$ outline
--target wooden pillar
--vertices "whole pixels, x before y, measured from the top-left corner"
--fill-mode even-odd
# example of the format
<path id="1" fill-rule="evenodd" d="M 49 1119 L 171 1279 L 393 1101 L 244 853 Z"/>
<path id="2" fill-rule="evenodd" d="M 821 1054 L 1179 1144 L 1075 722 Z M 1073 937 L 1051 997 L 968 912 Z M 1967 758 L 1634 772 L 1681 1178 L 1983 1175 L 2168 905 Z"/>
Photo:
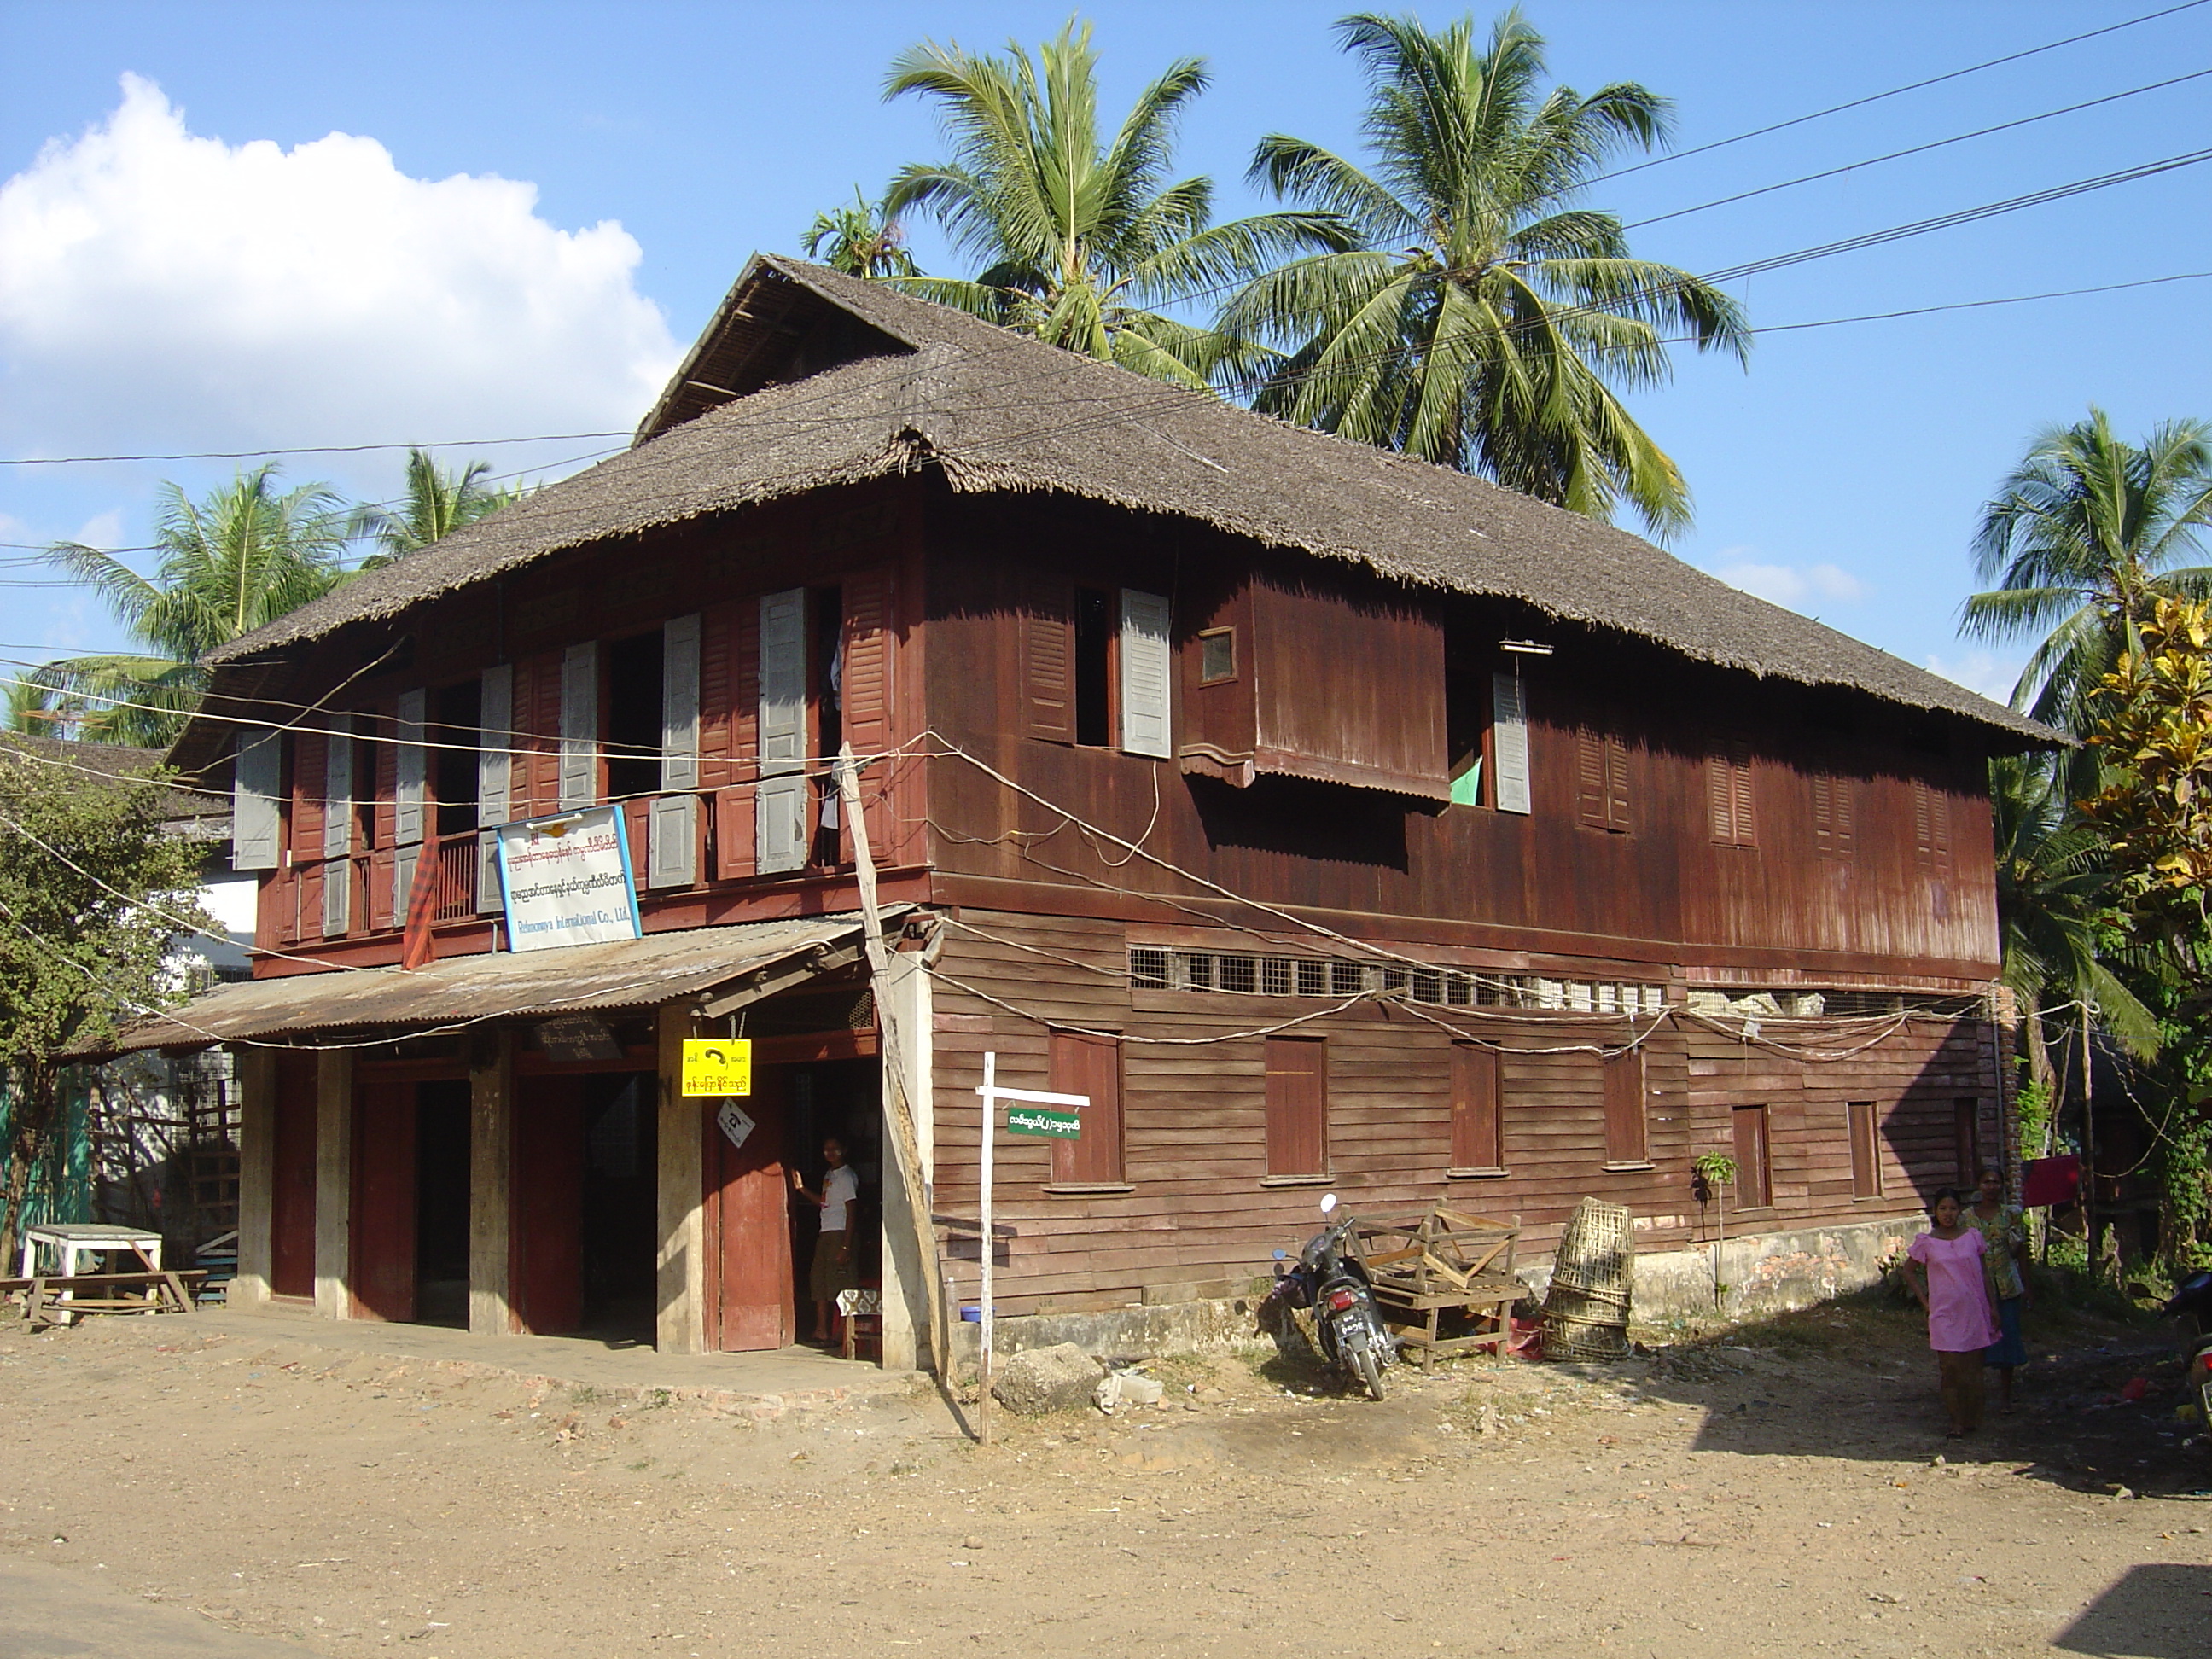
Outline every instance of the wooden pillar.
<path id="1" fill-rule="evenodd" d="M 918 1181 L 910 1186 L 896 1164 L 902 1155 L 902 1136 L 886 1133 L 883 1143 L 894 1166 L 883 1183 L 881 1260 L 883 1274 L 882 1364 L 885 1370 L 921 1370 L 933 1346 L 930 1287 L 936 1264 L 921 1257 L 920 1241 L 927 1233 L 912 1212 L 908 1192 L 933 1190 L 933 1019 L 931 984 L 918 953 L 890 953 L 877 993 L 884 1015 L 878 1022 L 886 1049 L 883 1058 L 884 1109 L 887 1118 L 895 1109 L 890 1097 L 895 1065 L 903 1073 L 907 1099 L 911 1102 L 921 1166 Z"/>
<path id="2" fill-rule="evenodd" d="M 276 1056 L 271 1049 L 250 1048 L 234 1054 L 234 1072 L 239 1092 L 240 1177 L 236 1269 L 227 1295 L 227 1306 L 258 1306 L 268 1303 L 271 1291 L 276 1105 Z"/>
<path id="3" fill-rule="evenodd" d="M 659 1091 L 657 1174 L 659 1240 L 656 1261 L 656 1349 L 665 1353 L 699 1354 L 707 1351 L 705 1310 L 704 1158 L 705 1101 L 684 1098 L 680 1092 L 682 1042 L 694 1033 L 693 1009 L 687 1004 L 671 1004 L 659 1009 L 657 1024 Z"/>
<path id="4" fill-rule="evenodd" d="M 514 1036 L 512 1028 L 504 1025 L 477 1034 L 472 1042 L 470 1072 L 471 1137 L 469 1243 L 469 1331 L 475 1335 L 503 1335 L 517 1331 L 510 1291 L 514 1084 Z"/>
<path id="5" fill-rule="evenodd" d="M 335 1320 L 352 1317 L 350 1245 L 355 1080 L 352 1050 L 331 1048 L 318 1054 L 318 1110 L 317 1114 L 314 1306 L 318 1314 Z"/>

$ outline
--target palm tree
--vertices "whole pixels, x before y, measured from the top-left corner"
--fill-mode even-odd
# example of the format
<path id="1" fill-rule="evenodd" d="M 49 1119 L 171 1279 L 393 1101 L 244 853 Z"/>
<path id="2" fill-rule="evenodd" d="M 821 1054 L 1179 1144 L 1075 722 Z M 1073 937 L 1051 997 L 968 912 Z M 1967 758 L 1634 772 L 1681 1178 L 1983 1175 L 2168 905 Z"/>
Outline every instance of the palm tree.
<path id="1" fill-rule="evenodd" d="M 1978 575 L 1996 586 L 1967 599 L 1960 631 L 1995 641 L 2041 635 L 2016 685 L 2012 702 L 2046 722 L 2080 735 L 2092 728 L 2094 691 L 2160 594 L 2212 598 L 2212 567 L 2183 562 L 2198 556 L 2197 534 L 2212 519 L 2212 424 L 2191 419 L 2162 423 L 2140 448 L 2116 437 L 2105 411 L 2093 406 L 2086 421 L 2036 434 L 2024 459 L 1986 504 L 1972 544 Z"/>
<path id="2" fill-rule="evenodd" d="M 1202 176 L 1167 183 L 1176 119 L 1209 80 L 1200 60 L 1180 58 L 1142 91 L 1109 144 L 1100 135 L 1095 53 L 1089 27 L 1072 21 L 1032 58 L 1016 43 L 1002 56 L 975 56 L 953 45 L 921 44 L 900 56 L 887 76 L 885 98 L 920 93 L 939 100 L 953 159 L 902 168 L 885 195 L 881 212 L 890 219 L 918 207 L 934 212 L 958 249 L 981 267 L 974 279 L 899 278 L 902 289 L 1162 380 L 1203 390 L 1221 364 L 1243 361 L 1234 343 L 1162 312 L 1251 276 L 1290 252 L 1345 246 L 1343 228 L 1330 215 L 1291 211 L 1212 225 L 1212 182 Z"/>
<path id="3" fill-rule="evenodd" d="M 1743 360 L 1750 336 L 1735 301 L 1685 270 L 1630 258 L 1620 219 L 1571 203 L 1617 149 L 1651 150 L 1665 135 L 1669 103 L 1636 82 L 1613 83 L 1585 98 L 1564 86 L 1543 89 L 1544 40 L 1516 9 L 1500 18 L 1479 51 L 1470 18 L 1432 33 L 1413 19 L 1358 14 L 1338 25 L 1346 50 L 1361 59 L 1370 92 L 1364 128 L 1375 162 L 1370 171 L 1308 141 L 1275 134 L 1261 142 L 1249 175 L 1278 194 L 1340 216 L 1357 229 L 1357 246 L 1291 262 L 1258 278 L 1225 307 L 1224 329 L 1284 346 L 1288 358 L 1256 388 L 1256 406 L 1296 422 L 1463 470 L 1601 520 L 1625 497 L 1650 527 L 1663 534 L 1687 525 L 1690 498 L 1678 468 L 1630 415 L 1615 392 L 1663 382 L 1669 332 Z"/>
<path id="4" fill-rule="evenodd" d="M 870 204 L 856 185 L 853 204 L 817 213 L 805 234 L 802 245 L 808 258 L 817 259 L 845 274 L 867 279 L 919 276 L 921 270 L 905 246 L 903 232 L 895 216 L 886 211 L 881 204 Z"/>
<path id="5" fill-rule="evenodd" d="M 164 747 L 173 739 L 205 688 L 204 653 L 319 597 L 347 579 L 339 562 L 348 535 L 341 499 L 325 484 L 307 484 L 280 495 L 275 488 L 276 465 L 268 463 L 193 502 L 175 484 L 164 484 L 155 535 L 161 562 L 152 578 L 138 574 L 112 553 L 76 544 L 55 544 L 46 558 L 100 593 L 143 648 L 143 653 L 90 656 L 49 662 L 28 676 L 33 689 L 15 700 L 10 711 L 52 731 L 63 726 L 89 740 Z"/>
<path id="6" fill-rule="evenodd" d="M 392 562 L 519 500 L 524 492 L 519 488 L 498 490 L 485 488 L 479 481 L 490 473 L 492 463 L 478 459 L 457 472 L 442 470 L 425 450 L 410 448 L 406 464 L 404 493 L 396 509 L 370 504 L 354 509 L 346 531 L 350 538 L 374 538 L 380 550 L 362 561 L 359 569 L 372 569 Z"/>

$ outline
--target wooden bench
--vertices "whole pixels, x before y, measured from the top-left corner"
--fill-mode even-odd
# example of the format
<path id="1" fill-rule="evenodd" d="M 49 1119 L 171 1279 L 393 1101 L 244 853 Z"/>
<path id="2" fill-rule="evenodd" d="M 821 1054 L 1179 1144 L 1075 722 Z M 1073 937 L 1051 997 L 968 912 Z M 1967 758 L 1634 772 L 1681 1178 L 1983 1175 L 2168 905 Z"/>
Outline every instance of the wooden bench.
<path id="1" fill-rule="evenodd" d="M 0 1279 L 0 1305 L 20 1302 L 21 1317 L 32 1328 L 69 1324 L 79 1315 L 95 1313 L 151 1314 L 193 1311 L 195 1288 L 208 1276 L 203 1269 L 116 1273 L 42 1276 Z"/>
<path id="2" fill-rule="evenodd" d="M 1425 1370 L 1433 1357 L 1491 1349 L 1501 1358 L 1511 1337 L 1511 1306 L 1527 1292 L 1513 1272 L 1519 1224 L 1494 1222 L 1438 1206 L 1414 1221 L 1364 1224 L 1354 1242 L 1385 1317 L 1392 1323 L 1402 1349 L 1416 1365 Z M 1444 1314 L 1462 1313 L 1474 1328 L 1468 1334 L 1446 1337 L 1441 1328 Z"/>

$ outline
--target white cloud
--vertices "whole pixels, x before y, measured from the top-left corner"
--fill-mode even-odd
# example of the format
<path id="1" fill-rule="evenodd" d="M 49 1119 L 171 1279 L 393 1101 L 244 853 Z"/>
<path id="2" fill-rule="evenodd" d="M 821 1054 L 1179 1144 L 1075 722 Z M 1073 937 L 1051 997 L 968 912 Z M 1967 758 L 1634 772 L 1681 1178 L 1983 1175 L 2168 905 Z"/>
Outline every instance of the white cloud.
<path id="1" fill-rule="evenodd" d="M 97 548 L 113 549 L 121 545 L 124 540 L 124 514 L 119 508 L 112 508 L 94 516 L 80 526 L 70 539 L 82 545 Z"/>
<path id="2" fill-rule="evenodd" d="M 1924 659 L 1924 665 L 1931 672 L 2002 704 L 2008 704 L 2026 660 L 2024 657 L 2004 657 L 1986 650 L 1974 649 L 1954 659 L 1931 653 Z"/>
<path id="3" fill-rule="evenodd" d="M 118 108 L 78 138 L 49 142 L 29 167 L 0 185 L 0 356 L 10 443 L 46 449 L 186 449 L 501 436 L 628 428 L 657 392 L 678 355 L 661 313 L 634 284 L 642 250 L 617 222 L 568 232 L 538 216 L 535 185 L 489 176 L 409 178 L 375 139 L 338 133 L 292 148 L 197 137 L 155 84 L 125 75 Z"/>
<path id="4" fill-rule="evenodd" d="M 1850 604 L 1867 597 L 1869 590 L 1857 578 L 1834 563 L 1822 562 L 1803 567 L 1757 560 L 1750 548 L 1723 549 L 1711 573 L 1730 585 L 1778 605 L 1802 611 L 1814 603 Z"/>

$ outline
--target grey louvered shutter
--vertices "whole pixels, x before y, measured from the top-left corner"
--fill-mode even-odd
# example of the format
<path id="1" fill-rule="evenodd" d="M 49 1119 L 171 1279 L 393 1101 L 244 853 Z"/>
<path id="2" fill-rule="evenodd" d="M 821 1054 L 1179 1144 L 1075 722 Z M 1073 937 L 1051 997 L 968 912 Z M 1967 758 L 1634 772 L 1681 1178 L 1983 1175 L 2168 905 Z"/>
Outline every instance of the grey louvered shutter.
<path id="1" fill-rule="evenodd" d="M 236 871 L 279 868 L 282 822 L 278 799 L 282 786 L 282 733 L 270 732 L 240 744 L 234 766 L 232 865 Z"/>
<path id="2" fill-rule="evenodd" d="M 761 601 L 758 673 L 760 702 L 758 725 L 759 782 L 757 790 L 757 869 L 763 874 L 800 869 L 806 860 L 810 781 L 804 774 L 806 744 L 806 655 L 805 589 L 796 588 L 763 596 Z"/>
<path id="3" fill-rule="evenodd" d="M 514 671 L 512 665 L 501 665 L 483 670 L 481 677 L 477 769 L 478 826 L 487 829 L 511 821 L 510 796 L 514 741 L 512 713 Z"/>
<path id="4" fill-rule="evenodd" d="M 1496 767 L 1496 804 L 1498 811 L 1528 814 L 1532 811 L 1528 725 L 1522 684 L 1516 673 L 1493 673 L 1492 744 Z"/>
<path id="5" fill-rule="evenodd" d="M 392 887 L 391 912 L 394 925 L 404 928 L 408 917 L 415 875 L 423 848 L 419 843 L 395 848 L 392 868 Z"/>
<path id="6" fill-rule="evenodd" d="M 419 689 L 400 694 L 396 702 L 396 771 L 394 807 L 394 843 L 401 848 L 418 845 L 424 840 L 427 772 L 427 751 L 424 746 L 426 692 Z"/>
<path id="7" fill-rule="evenodd" d="M 352 723 L 349 716 L 332 717 L 326 746 L 324 785 L 325 809 L 323 854 L 327 859 L 346 856 L 351 849 L 354 744 L 351 740 Z"/>
<path id="8" fill-rule="evenodd" d="M 561 690 L 561 731 L 557 802 L 562 810 L 593 805 L 598 799 L 599 716 L 599 655 L 596 641 L 568 647 L 562 659 Z"/>
<path id="9" fill-rule="evenodd" d="M 1121 594 L 1121 748 L 1127 752 L 1162 758 L 1171 757 L 1171 708 L 1170 603 L 1165 597 L 1124 589 Z"/>
<path id="10" fill-rule="evenodd" d="M 690 886 L 696 878 L 698 832 L 698 796 L 686 793 L 659 796 L 651 803 L 647 886 L 655 890 Z"/>
<path id="11" fill-rule="evenodd" d="M 663 627 L 663 696 L 661 788 L 665 791 L 688 791 L 698 787 L 700 738 L 701 617 L 695 614 L 672 619 Z"/>

